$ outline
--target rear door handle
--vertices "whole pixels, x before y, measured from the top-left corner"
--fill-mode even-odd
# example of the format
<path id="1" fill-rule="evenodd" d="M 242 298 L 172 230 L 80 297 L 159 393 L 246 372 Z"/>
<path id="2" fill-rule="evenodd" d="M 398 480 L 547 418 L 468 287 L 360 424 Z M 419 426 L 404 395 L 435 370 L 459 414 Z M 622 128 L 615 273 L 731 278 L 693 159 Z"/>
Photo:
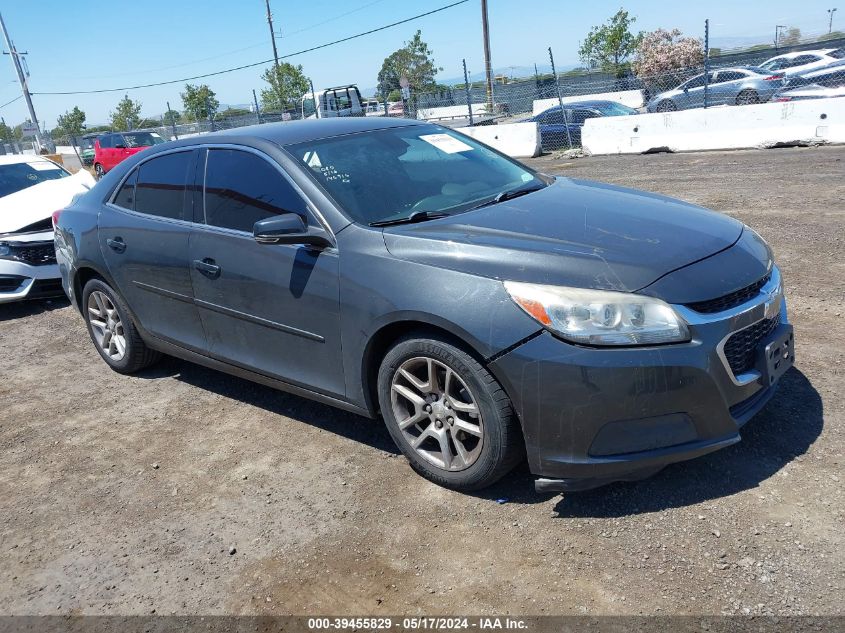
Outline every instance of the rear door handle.
<path id="1" fill-rule="evenodd" d="M 110 238 L 106 240 L 107 245 L 113 250 L 118 253 L 123 253 L 126 249 L 126 244 L 121 237 L 116 237 L 114 238 Z"/>
<path id="2" fill-rule="evenodd" d="M 217 278 L 220 273 L 220 266 L 215 264 L 214 259 L 206 258 L 202 260 L 194 260 L 193 263 L 196 269 L 205 275 L 211 278 Z"/>

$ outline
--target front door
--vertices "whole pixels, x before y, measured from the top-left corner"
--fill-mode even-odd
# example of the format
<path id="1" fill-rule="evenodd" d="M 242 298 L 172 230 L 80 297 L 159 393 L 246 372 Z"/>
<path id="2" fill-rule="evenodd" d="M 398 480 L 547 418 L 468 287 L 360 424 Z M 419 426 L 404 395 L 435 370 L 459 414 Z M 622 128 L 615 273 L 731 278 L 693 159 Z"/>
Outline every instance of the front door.
<path id="1" fill-rule="evenodd" d="M 305 201 L 277 164 L 266 157 L 246 150 L 208 149 L 206 157 L 203 212 L 191 234 L 189 252 L 195 300 L 207 335 L 208 353 L 213 357 L 276 378 L 335 396 L 342 396 L 345 392 L 341 360 L 338 264 L 338 252 L 333 248 L 318 250 L 302 245 L 260 244 L 253 239 L 252 228 L 256 221 L 288 211 L 299 213 L 311 223 L 316 221 Z"/>
<path id="2" fill-rule="evenodd" d="M 205 340 L 198 312 L 193 303 L 188 257 L 192 196 L 186 194 L 188 178 L 192 181 L 197 150 L 187 150 L 159 155 L 142 163 L 132 171 L 99 219 L 99 235 L 100 247 L 117 288 L 144 329 L 158 337 L 197 351 L 204 351 Z"/>

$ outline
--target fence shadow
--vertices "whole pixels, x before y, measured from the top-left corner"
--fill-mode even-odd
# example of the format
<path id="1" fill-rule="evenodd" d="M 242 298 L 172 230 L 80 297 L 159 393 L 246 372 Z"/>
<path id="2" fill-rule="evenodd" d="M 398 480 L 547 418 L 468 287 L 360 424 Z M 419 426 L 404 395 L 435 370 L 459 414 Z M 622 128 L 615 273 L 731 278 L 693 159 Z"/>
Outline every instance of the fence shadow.
<path id="1" fill-rule="evenodd" d="M 591 491 L 565 495 L 555 507 L 559 518 L 583 518 L 592 517 L 613 518 L 696 504 L 754 488 L 779 471 L 796 457 L 805 453 L 821 433 L 823 426 L 823 404 L 820 395 L 803 373 L 793 368 L 783 377 L 778 391 L 764 409 L 742 429 L 740 443 L 692 461 L 671 465 L 651 478 L 637 482 L 622 482 Z"/>

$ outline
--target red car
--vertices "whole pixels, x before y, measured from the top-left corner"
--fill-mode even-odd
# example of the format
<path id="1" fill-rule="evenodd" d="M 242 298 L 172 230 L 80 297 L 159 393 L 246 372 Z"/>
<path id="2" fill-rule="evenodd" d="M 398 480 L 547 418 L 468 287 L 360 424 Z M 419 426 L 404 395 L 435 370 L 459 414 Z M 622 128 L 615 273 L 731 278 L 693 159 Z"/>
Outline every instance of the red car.
<path id="1" fill-rule="evenodd" d="M 105 174 L 126 158 L 143 150 L 148 147 L 166 142 L 164 138 L 155 132 L 141 131 L 137 132 L 128 132 L 104 134 L 97 138 L 95 142 L 94 171 L 98 180 Z"/>

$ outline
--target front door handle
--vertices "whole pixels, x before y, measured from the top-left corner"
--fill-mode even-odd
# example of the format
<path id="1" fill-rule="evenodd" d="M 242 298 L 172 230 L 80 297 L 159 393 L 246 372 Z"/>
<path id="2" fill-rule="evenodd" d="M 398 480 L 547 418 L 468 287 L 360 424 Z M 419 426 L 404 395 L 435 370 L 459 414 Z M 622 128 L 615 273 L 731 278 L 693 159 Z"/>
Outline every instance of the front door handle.
<path id="1" fill-rule="evenodd" d="M 211 279 L 219 277 L 220 273 L 220 266 L 215 264 L 214 259 L 206 258 L 202 260 L 194 260 L 193 263 L 196 269 Z"/>
<path id="2" fill-rule="evenodd" d="M 126 244 L 121 237 L 116 237 L 114 238 L 110 238 L 106 240 L 107 245 L 113 250 L 118 253 L 123 253 L 126 249 Z"/>

